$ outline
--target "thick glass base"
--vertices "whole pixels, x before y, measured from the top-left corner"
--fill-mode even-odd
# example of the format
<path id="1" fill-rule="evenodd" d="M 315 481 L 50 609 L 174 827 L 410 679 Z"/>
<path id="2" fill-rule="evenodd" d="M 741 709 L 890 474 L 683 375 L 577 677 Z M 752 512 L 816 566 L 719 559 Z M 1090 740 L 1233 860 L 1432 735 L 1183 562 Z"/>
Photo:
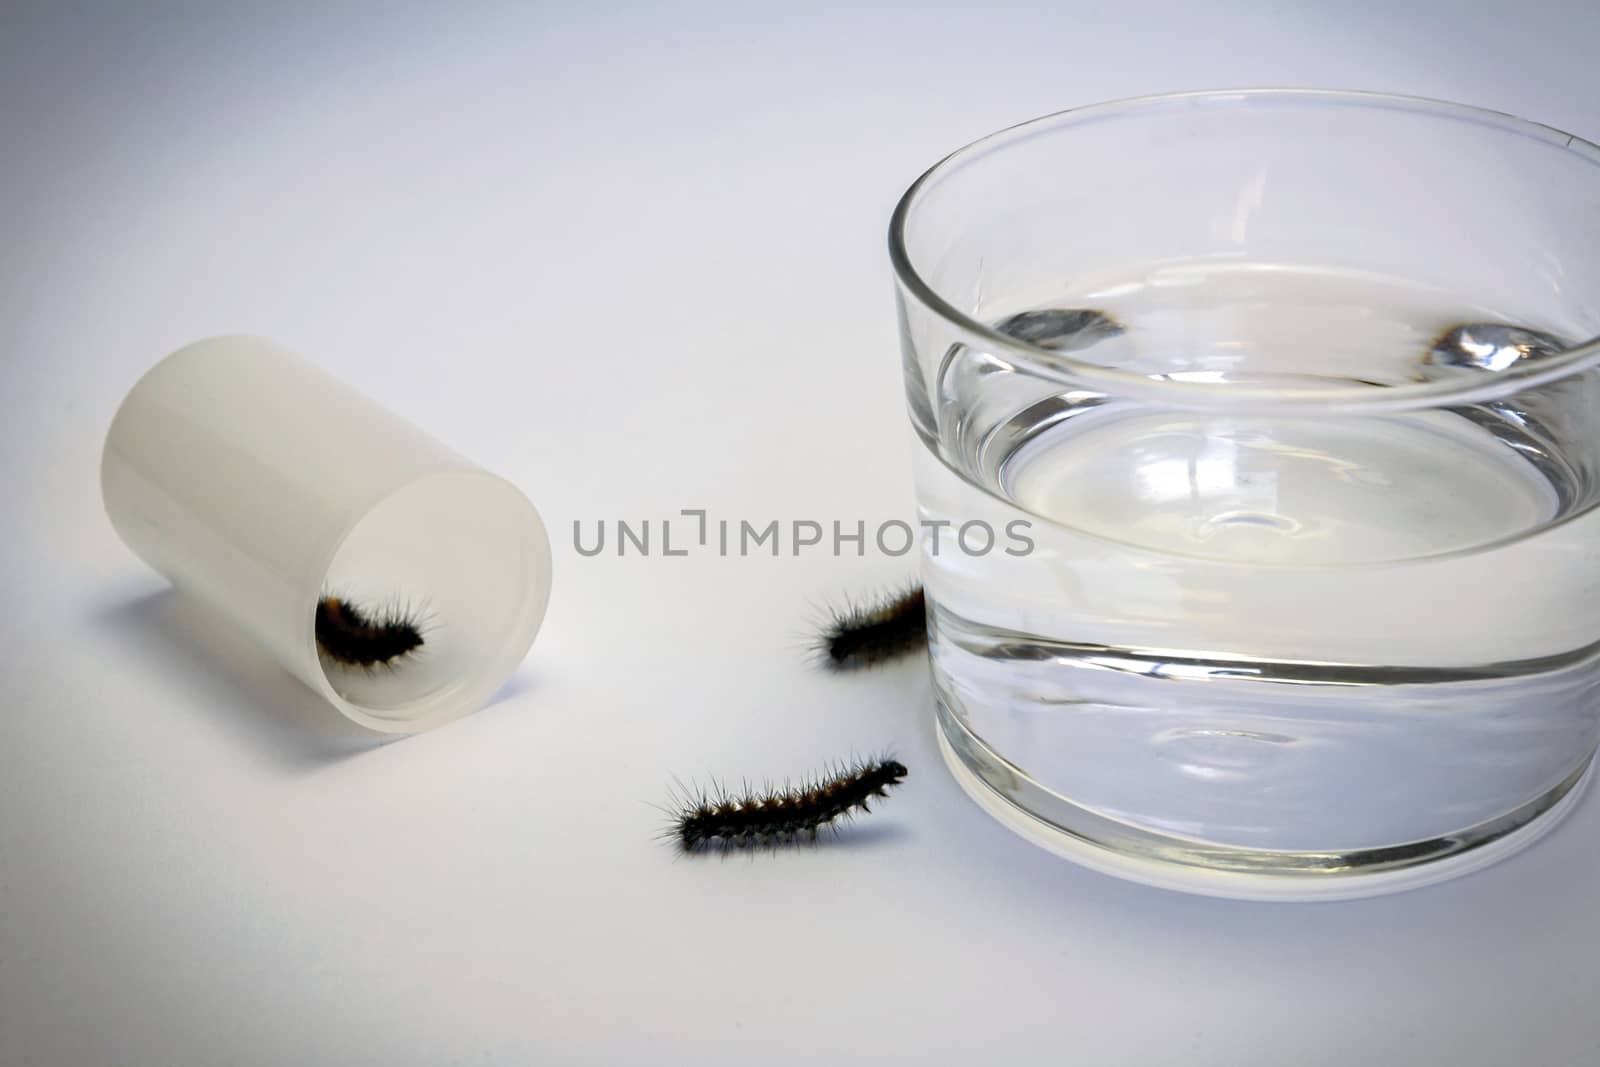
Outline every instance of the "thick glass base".
<path id="1" fill-rule="evenodd" d="M 990 749 L 941 700 L 937 703 L 940 749 L 957 783 L 990 815 L 1030 842 L 1096 871 L 1151 886 L 1202 895 L 1259 901 L 1324 901 L 1362 898 L 1417 888 L 1479 870 L 1537 841 L 1574 807 L 1592 777 L 1590 760 L 1542 795 L 1498 817 L 1430 839 L 1346 852 L 1279 851 L 1225 846 L 1150 832 L 1109 818 L 1046 789 Z"/>

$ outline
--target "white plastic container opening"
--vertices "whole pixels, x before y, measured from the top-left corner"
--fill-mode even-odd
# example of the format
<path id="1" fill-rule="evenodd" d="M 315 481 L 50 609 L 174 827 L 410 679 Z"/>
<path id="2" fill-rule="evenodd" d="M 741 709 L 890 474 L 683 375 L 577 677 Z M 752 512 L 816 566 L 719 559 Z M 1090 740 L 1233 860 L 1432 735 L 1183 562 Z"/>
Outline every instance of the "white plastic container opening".
<path id="1" fill-rule="evenodd" d="M 218 337 L 186 346 L 154 366 L 133 388 L 113 420 L 102 457 L 102 492 L 107 513 L 123 542 L 176 586 L 233 620 L 287 670 L 351 719 L 375 730 L 398 733 L 424 730 L 476 710 L 496 692 L 525 657 L 546 611 L 552 570 L 548 537 L 537 511 L 522 493 L 294 354 L 259 337 Z M 335 661 L 319 650 L 315 622 L 318 602 L 329 595 L 370 611 L 402 610 L 420 623 L 424 644 L 401 660 L 366 668 Z"/>

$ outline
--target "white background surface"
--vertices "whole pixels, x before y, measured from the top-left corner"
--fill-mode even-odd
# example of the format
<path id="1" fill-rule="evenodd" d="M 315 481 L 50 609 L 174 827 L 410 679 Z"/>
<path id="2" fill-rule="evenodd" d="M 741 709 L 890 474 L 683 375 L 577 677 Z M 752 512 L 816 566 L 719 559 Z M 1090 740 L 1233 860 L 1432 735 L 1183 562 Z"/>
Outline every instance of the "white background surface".
<path id="1" fill-rule="evenodd" d="M 80 5 L 0 13 L 0 642 L 0 1065 L 640 1063 L 1595 1064 L 1600 1054 L 1600 795 L 1534 848 L 1486 872 L 1413 894 L 1345 904 L 1272 906 L 1186 898 L 1081 871 L 1014 838 L 962 797 L 937 760 L 921 663 L 840 680 L 807 668 L 801 651 L 816 602 L 906 576 L 905 559 L 579 557 L 572 522 L 666 517 L 691 506 L 731 519 L 882 520 L 913 515 L 884 230 L 901 189 L 944 152 L 1004 124 L 1103 98 L 1185 88 L 1273 84 L 1382 89 L 1460 99 L 1600 138 L 1600 8 L 1579 4 L 1107 4 L 705 7 L 456 6 L 366 8 Z M 193 617 L 114 537 L 98 503 L 98 448 L 117 402 L 144 368 L 187 340 L 237 330 L 279 338 L 528 491 L 552 528 L 557 587 L 533 654 L 498 704 L 438 732 L 384 745 L 343 726 L 285 675 Z M 843 840 L 815 851 L 696 861 L 653 841 L 670 777 L 781 776 L 890 744 L 912 769 L 905 789 Z"/>

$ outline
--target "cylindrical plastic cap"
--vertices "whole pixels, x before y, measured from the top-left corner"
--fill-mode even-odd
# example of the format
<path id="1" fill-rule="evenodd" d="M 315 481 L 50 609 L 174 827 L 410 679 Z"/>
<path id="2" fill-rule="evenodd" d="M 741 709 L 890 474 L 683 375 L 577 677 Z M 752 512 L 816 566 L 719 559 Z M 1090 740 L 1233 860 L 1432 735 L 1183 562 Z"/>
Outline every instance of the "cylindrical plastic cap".
<path id="1" fill-rule="evenodd" d="M 471 463 L 361 394 L 272 342 L 250 337 L 220 337 L 188 345 L 156 365 L 135 385 L 112 422 L 102 460 L 102 492 L 108 515 L 125 544 L 178 587 L 233 619 L 285 668 L 354 721 L 379 731 L 412 733 L 475 710 L 497 691 L 525 656 L 544 617 L 552 574 L 549 540 L 537 511 L 517 488 Z M 391 660 L 363 665 L 329 656 L 317 639 L 318 604 L 332 596 L 373 618 L 402 618 L 420 629 L 422 646 Z"/>

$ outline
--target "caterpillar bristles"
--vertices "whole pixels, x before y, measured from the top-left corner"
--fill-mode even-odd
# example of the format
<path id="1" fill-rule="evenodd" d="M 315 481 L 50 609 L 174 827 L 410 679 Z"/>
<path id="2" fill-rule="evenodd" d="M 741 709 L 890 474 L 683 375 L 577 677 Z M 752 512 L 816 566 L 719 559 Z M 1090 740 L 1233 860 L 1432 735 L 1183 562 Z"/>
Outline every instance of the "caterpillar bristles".
<path id="1" fill-rule="evenodd" d="M 377 608 L 359 605 L 342 596 L 327 593 L 317 602 L 314 618 L 314 632 L 320 653 L 328 660 L 340 665 L 368 670 L 395 666 L 407 658 L 416 655 L 425 644 L 424 635 L 429 628 L 425 612 L 399 602 Z"/>
<path id="2" fill-rule="evenodd" d="M 843 672 L 876 665 L 918 650 L 926 645 L 926 607 L 923 586 L 911 584 L 859 607 L 848 604 L 841 610 L 833 608 L 814 645 L 816 660 L 826 669 Z"/>
<path id="3" fill-rule="evenodd" d="M 841 765 L 800 784 L 752 791 L 747 781 L 741 793 L 731 793 L 717 782 L 702 791 L 680 787 L 670 822 L 663 835 L 686 852 L 710 851 L 788 845 L 802 841 L 815 842 L 822 828 L 837 830 L 841 822 L 871 811 L 869 804 L 873 797 L 887 798 L 887 789 L 901 783 L 908 774 L 906 766 L 888 756 Z"/>

